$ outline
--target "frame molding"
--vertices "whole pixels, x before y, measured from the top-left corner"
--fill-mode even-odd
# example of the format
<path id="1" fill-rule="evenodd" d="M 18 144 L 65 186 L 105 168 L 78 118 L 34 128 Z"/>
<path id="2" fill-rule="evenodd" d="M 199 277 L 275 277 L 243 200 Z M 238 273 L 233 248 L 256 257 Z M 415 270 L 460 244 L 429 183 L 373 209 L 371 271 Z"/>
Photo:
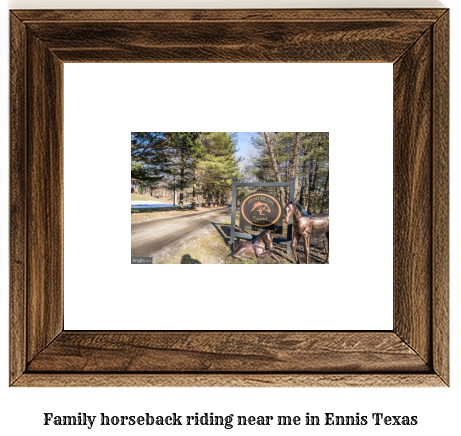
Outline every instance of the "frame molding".
<path id="1" fill-rule="evenodd" d="M 448 164 L 449 142 L 449 11 L 445 9 L 307 9 L 301 10 L 27 10 L 10 12 L 11 42 L 10 283 L 10 386 L 449 386 L 449 181 Z M 394 71 L 394 331 L 361 332 L 273 331 L 248 332 L 242 331 L 147 331 L 143 332 L 63 331 L 63 252 L 63 62 L 393 62 Z"/>

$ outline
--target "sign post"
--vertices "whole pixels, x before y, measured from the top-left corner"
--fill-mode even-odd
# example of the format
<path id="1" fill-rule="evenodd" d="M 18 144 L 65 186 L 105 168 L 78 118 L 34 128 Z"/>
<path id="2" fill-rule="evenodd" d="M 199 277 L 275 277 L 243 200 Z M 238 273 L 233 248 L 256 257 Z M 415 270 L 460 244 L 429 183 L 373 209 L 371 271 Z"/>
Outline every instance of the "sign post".
<path id="1" fill-rule="evenodd" d="M 280 215 L 271 220 L 270 219 L 272 211 L 268 211 L 272 203 L 278 216 L 278 208 L 282 208 L 287 205 L 281 205 L 277 199 L 269 194 L 257 192 L 246 197 L 242 204 L 242 212 L 248 203 L 249 211 L 254 208 L 253 212 L 257 209 L 257 215 L 245 213 L 245 217 L 240 217 L 240 223 L 244 222 L 249 227 L 253 229 L 261 228 L 276 227 L 283 225 L 283 219 L 284 211 L 280 210 Z M 237 187 L 289 187 L 289 201 L 294 200 L 294 186 L 295 178 L 291 177 L 289 182 L 238 182 L 236 178 L 233 179 L 232 204 L 230 243 L 233 244 L 236 237 L 242 239 L 250 240 L 254 237 L 250 234 L 235 232 L 235 223 L 237 204 Z M 287 240 L 280 243 L 287 246 L 287 254 L 291 256 L 292 224 L 292 218 L 287 228 Z"/>

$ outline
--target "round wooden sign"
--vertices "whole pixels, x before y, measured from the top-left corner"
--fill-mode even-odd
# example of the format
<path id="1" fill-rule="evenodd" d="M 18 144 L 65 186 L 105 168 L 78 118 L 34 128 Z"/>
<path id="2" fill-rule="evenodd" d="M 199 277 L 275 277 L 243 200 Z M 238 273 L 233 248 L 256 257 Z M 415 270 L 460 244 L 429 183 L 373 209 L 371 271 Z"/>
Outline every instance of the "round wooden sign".
<path id="1" fill-rule="evenodd" d="M 270 194 L 262 192 L 257 192 L 247 196 L 242 202 L 240 210 L 240 228 L 247 230 L 257 230 L 270 229 L 277 233 L 282 233 L 283 221 L 283 216 L 282 207 L 278 199 L 274 196 Z"/>

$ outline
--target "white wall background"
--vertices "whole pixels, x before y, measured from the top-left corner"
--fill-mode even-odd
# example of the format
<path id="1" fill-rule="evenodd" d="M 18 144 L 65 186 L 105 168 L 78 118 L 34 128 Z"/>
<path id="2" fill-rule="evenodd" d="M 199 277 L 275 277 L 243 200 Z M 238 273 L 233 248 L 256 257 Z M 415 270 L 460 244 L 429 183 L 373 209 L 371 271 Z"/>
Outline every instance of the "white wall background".
<path id="1" fill-rule="evenodd" d="M 65 329 L 262 330 L 392 330 L 393 243 L 392 102 L 393 72 L 390 64 L 72 64 L 65 64 L 65 150 L 64 154 L 65 218 Z M 331 218 L 330 265 L 257 265 L 130 265 L 131 241 L 128 187 L 129 171 L 129 136 L 131 131 L 326 131 L 330 132 L 330 212 Z M 107 175 L 104 171 L 82 178 L 90 156 L 92 166 L 103 162 L 109 173 L 111 189 L 101 198 L 93 194 L 95 186 L 104 186 Z M 359 185 L 361 204 L 351 208 L 351 191 Z M 171 96 L 172 91 L 183 99 L 180 105 Z M 133 104 L 133 96 L 144 96 Z M 357 220 L 355 212 L 367 218 Z M 288 286 L 292 279 L 297 286 Z"/>
<path id="2" fill-rule="evenodd" d="M 359 411 L 362 415 L 380 412 L 391 415 L 419 415 L 419 425 L 411 427 L 321 427 L 315 428 L 295 427 L 284 429 L 284 433 L 326 435 L 372 434 L 415 435 L 434 433 L 453 435 L 459 434 L 459 402 L 461 398 L 459 345 L 460 341 L 460 277 L 457 266 L 461 261 L 459 249 L 454 243 L 460 240 L 460 229 L 454 225 L 451 230 L 451 260 L 452 264 L 451 289 L 451 361 L 452 383 L 449 389 L 352 388 L 300 388 L 296 389 L 274 388 L 245 389 L 241 388 L 83 388 L 79 389 L 65 388 L 8 388 L 8 225 L 8 106 L 8 71 L 7 6 L 6 1 L 1 7 L 0 25 L 1 39 L 1 65 L 0 84 L 1 88 L 0 163 L 1 201 L 0 205 L 1 239 L 0 264 L 1 279 L 0 302 L 1 341 L 0 380 L 0 432 L 6 435 L 24 433 L 38 435 L 79 434 L 90 431 L 83 428 L 46 427 L 42 425 L 44 412 L 67 415 L 83 412 L 96 415 L 100 413 L 125 415 L 149 413 L 154 414 L 167 414 L 175 412 L 183 415 L 208 412 L 217 414 L 276 415 L 282 414 L 303 415 L 307 412 L 320 415 L 326 412 L 353 415 Z M 451 223 L 459 222 L 461 208 L 459 190 L 461 174 L 457 169 L 460 162 L 460 149 L 455 145 L 460 143 L 460 90 L 457 78 L 461 76 L 459 61 L 461 34 L 461 5 L 454 0 L 443 2 L 451 8 L 452 79 L 451 178 Z M 142 7 L 153 7 L 166 4 L 161 2 L 95 1 L 88 2 L 52 1 L 10 1 L 10 8 L 33 7 Z M 230 430 L 211 428 L 164 428 L 158 434 L 218 434 L 226 431 L 237 432 L 241 435 L 279 435 L 281 430 L 274 426 L 237 428 Z M 393 5 L 397 2 L 364 2 L 336 1 L 333 6 L 350 7 L 354 5 L 368 6 Z M 91 434 L 127 434 L 126 429 L 96 427 L 91 430 Z M 136 427 L 129 429 L 129 434 L 149 434 L 156 429 Z M 263 6 L 271 7 L 282 5 L 286 7 L 287 3 L 266 1 Z M 319 3 L 306 0 L 295 5 L 313 6 Z M 193 5 L 225 4 L 222 2 L 197 2 Z M 416 2 L 398 2 L 399 6 L 412 5 Z M 253 1 L 246 6 L 259 6 L 262 2 Z M 187 2 L 168 2 L 170 6 Z M 417 2 L 421 6 L 429 2 Z"/>

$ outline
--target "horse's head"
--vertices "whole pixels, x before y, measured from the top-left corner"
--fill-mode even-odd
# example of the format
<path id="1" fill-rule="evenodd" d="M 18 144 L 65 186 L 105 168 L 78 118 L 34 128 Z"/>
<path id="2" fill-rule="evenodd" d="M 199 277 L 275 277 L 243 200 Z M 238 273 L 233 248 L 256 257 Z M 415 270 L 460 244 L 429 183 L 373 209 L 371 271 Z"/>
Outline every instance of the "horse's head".
<path id="1" fill-rule="evenodd" d="M 266 248 L 269 250 L 273 250 L 273 237 L 270 230 L 266 230 L 263 237 L 263 240 L 266 245 Z"/>
<path id="2" fill-rule="evenodd" d="M 286 214 L 285 218 L 285 222 L 288 224 L 294 213 L 296 205 L 295 207 L 295 205 L 291 200 L 287 205 L 285 210 Z"/>
<path id="3" fill-rule="evenodd" d="M 256 208 L 256 211 L 258 211 L 260 215 L 263 215 L 263 212 L 266 211 L 270 213 L 271 211 L 271 210 L 267 204 L 260 201 L 257 201 L 253 206 L 253 207 L 250 212 L 253 212 Z"/>

